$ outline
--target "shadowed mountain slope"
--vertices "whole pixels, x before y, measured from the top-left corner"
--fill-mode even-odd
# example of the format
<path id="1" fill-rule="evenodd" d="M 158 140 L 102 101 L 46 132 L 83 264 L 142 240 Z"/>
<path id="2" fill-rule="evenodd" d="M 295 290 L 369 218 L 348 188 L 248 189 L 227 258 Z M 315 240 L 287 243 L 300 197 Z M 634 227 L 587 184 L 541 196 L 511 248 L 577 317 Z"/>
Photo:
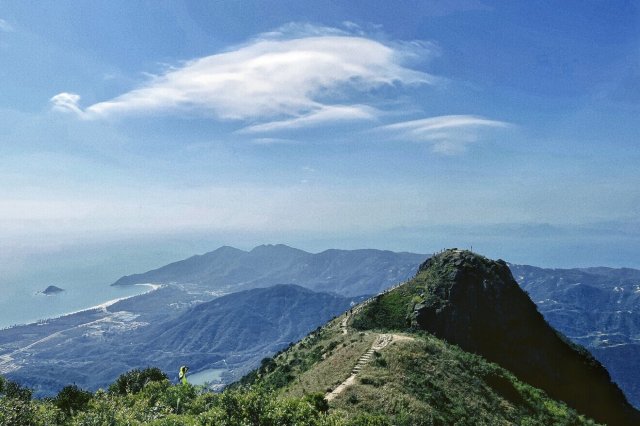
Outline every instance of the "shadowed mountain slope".
<path id="1" fill-rule="evenodd" d="M 630 402 L 640 408 L 640 271 L 627 268 L 609 268 L 549 269 L 523 265 L 509 265 L 520 286 L 528 293 L 548 322 L 574 342 L 584 346 L 607 368 L 615 382 L 622 388 Z"/>

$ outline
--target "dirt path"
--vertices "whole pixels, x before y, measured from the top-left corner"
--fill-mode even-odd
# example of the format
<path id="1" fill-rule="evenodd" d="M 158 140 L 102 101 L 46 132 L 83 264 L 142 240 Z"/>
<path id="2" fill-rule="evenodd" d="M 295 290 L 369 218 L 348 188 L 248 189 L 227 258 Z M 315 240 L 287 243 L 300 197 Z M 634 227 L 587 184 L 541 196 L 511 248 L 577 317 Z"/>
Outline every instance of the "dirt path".
<path id="1" fill-rule="evenodd" d="M 380 334 L 370 348 L 358 360 L 352 371 L 352 374 L 332 391 L 327 393 L 325 397 L 327 401 L 331 401 L 341 393 L 348 387 L 354 383 L 357 375 L 363 366 L 370 362 L 374 352 L 382 349 L 388 345 L 394 339 L 398 341 L 414 340 L 413 337 L 397 334 Z M 375 298 L 372 297 L 348 311 L 340 323 L 342 334 L 348 334 L 349 328 L 349 322 L 354 314 L 355 315 Z M 386 290 L 382 294 L 387 293 L 404 284 L 404 282 L 396 285 Z"/>
<path id="2" fill-rule="evenodd" d="M 341 393 L 348 387 L 354 383 L 355 379 L 362 367 L 371 361 L 374 352 L 382 349 L 388 345 L 395 336 L 388 334 L 380 334 L 370 348 L 359 359 L 352 371 L 352 374 L 332 391 L 326 394 L 325 397 L 327 401 L 331 401 Z"/>
<path id="3" fill-rule="evenodd" d="M 343 320 L 341 321 L 340 325 L 341 331 L 342 329 L 342 334 L 348 334 L 348 323 L 355 314 L 356 314 L 362 309 L 364 305 L 362 304 L 355 307 L 356 308 L 351 308 L 346 314 Z"/>

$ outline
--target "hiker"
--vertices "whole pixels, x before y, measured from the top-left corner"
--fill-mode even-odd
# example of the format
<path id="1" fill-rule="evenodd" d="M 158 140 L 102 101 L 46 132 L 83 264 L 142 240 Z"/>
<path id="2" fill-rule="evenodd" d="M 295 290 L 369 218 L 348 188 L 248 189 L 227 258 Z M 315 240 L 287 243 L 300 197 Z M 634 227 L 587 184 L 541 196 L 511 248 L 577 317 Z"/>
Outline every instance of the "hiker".
<path id="1" fill-rule="evenodd" d="M 183 365 L 184 366 L 181 366 L 179 371 L 179 375 L 178 377 L 181 382 L 186 385 L 188 383 L 187 380 L 186 376 L 187 376 L 188 367 Z"/>

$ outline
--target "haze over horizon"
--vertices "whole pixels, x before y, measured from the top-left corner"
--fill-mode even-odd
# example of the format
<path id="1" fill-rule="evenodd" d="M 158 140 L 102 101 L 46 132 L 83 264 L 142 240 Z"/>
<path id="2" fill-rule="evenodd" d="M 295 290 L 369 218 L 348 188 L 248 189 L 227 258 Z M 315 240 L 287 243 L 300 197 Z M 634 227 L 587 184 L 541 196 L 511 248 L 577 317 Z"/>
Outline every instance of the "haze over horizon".
<path id="1" fill-rule="evenodd" d="M 283 243 L 306 250 L 372 248 L 429 253 L 445 247 L 464 247 L 512 262 L 546 267 L 621 266 L 640 268 L 640 168 L 640 120 L 640 7 L 636 1 L 519 2 L 470 0 L 410 2 L 240 1 L 231 3 L 126 1 L 94 2 L 60 1 L 34 4 L 17 1 L 0 2 L 0 212 L 2 281 L 43 280 L 47 275 L 105 281 L 227 245 L 247 249 L 263 243 Z"/>

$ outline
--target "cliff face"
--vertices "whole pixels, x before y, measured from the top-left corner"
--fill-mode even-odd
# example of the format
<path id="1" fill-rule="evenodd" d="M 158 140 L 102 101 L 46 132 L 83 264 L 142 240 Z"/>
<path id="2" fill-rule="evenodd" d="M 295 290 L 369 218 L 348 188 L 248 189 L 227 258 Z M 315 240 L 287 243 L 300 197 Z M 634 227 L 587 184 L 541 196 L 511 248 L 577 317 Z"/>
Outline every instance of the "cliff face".
<path id="1" fill-rule="evenodd" d="M 521 290 L 504 261 L 493 261 L 470 252 L 454 249 L 435 255 L 422 264 L 416 277 L 422 290 L 413 300 L 413 307 L 408 318 L 413 327 L 424 330 L 459 346 L 464 350 L 477 353 L 513 372 L 523 380 L 546 391 L 551 397 L 561 400 L 598 421 L 614 424 L 640 424 L 640 414 L 631 407 L 618 387 L 612 383 L 608 372 L 584 349 L 572 344 L 548 325 L 526 293 Z"/>

